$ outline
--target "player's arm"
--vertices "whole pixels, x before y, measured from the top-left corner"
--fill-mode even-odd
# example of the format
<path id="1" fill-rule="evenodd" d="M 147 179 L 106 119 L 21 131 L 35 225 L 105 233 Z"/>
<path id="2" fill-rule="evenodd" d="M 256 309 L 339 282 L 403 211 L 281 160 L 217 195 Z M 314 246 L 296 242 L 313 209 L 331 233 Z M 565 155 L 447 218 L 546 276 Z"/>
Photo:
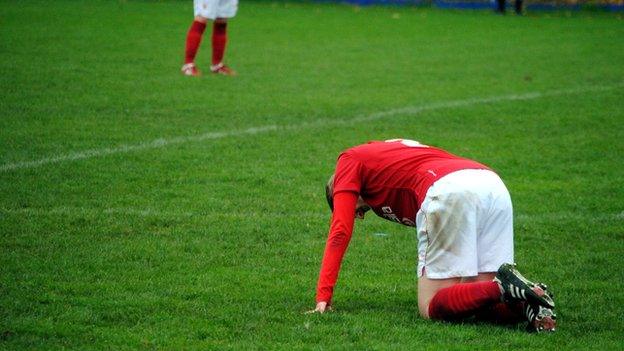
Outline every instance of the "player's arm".
<path id="1" fill-rule="evenodd" d="M 317 304 L 314 312 L 323 312 L 330 307 L 334 287 L 337 280 L 342 260 L 351 238 L 354 224 L 354 217 L 358 195 L 357 193 L 349 191 L 342 191 L 334 194 L 334 209 L 328 238 L 326 244 L 318 281 L 316 299 Z"/>

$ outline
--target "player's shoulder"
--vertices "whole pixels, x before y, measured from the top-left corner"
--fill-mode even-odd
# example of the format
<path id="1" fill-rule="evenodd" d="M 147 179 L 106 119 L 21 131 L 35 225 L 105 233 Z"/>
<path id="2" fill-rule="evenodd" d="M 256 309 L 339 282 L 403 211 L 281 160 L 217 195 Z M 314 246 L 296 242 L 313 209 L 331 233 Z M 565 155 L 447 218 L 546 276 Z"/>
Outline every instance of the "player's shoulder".
<path id="1" fill-rule="evenodd" d="M 350 153 L 352 154 L 360 152 L 377 149 L 381 147 L 383 147 L 388 144 L 387 143 L 383 141 L 378 141 L 374 140 L 376 141 L 369 141 L 363 144 L 357 145 L 350 148 L 349 148 L 343 152 L 346 153 Z"/>
<path id="2" fill-rule="evenodd" d="M 391 139 L 389 140 L 379 141 L 375 140 L 346 149 L 340 154 L 339 158 L 349 158 L 358 159 L 363 161 L 378 158 L 391 158 L 399 156 L 404 157 L 415 153 L 420 155 L 424 154 L 444 152 L 441 149 L 408 139 Z"/>
<path id="3" fill-rule="evenodd" d="M 382 152 L 390 150 L 409 148 L 429 148 L 429 146 L 420 143 L 416 141 L 405 139 L 392 139 L 381 141 L 375 140 L 367 142 L 367 143 L 355 146 L 347 150 L 353 153 L 361 153 Z"/>
<path id="4" fill-rule="evenodd" d="M 370 153 L 374 149 L 374 145 L 370 143 L 362 144 L 350 147 L 342 151 L 337 159 L 352 159 L 354 160 L 362 158 L 362 156 Z"/>

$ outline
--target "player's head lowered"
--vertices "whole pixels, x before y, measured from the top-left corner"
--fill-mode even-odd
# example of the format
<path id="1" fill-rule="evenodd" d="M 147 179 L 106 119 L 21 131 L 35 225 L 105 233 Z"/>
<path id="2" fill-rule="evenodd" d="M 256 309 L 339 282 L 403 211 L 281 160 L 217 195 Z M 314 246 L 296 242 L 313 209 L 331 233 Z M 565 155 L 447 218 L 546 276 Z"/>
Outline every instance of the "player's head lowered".
<path id="1" fill-rule="evenodd" d="M 326 199 L 332 213 L 334 209 L 333 194 L 334 173 L 329 178 L 326 184 L 325 189 Z M 364 219 L 365 213 L 371 209 L 369 205 L 365 203 L 361 196 L 358 196 L 355 213 L 355 218 Z"/>
<path id="2" fill-rule="evenodd" d="M 332 174 L 329 178 L 326 184 L 325 189 L 326 199 L 330 208 L 330 210 L 332 213 L 334 208 L 333 205 L 333 190 L 334 174 Z"/>

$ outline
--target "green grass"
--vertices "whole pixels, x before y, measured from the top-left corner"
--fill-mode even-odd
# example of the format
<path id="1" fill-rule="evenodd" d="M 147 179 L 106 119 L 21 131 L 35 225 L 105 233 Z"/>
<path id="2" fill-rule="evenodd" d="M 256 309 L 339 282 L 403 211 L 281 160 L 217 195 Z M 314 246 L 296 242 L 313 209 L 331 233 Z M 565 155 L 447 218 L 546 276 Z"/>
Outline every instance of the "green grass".
<path id="1" fill-rule="evenodd" d="M 227 61 L 241 74 L 233 79 L 209 75 L 193 80 L 179 75 L 185 35 L 193 15 L 191 2 L 72 2 L 66 1 L 0 2 L 0 220 L 0 349 L 465 349 L 621 349 L 624 326 L 624 161 L 624 26 L 621 15 L 601 13 L 547 13 L 502 17 L 479 11 L 445 11 L 417 8 L 364 8 L 324 4 L 242 3 L 237 17 L 231 21 Z M 418 318 L 416 304 L 416 243 L 414 230 L 371 217 L 357 225 L 335 294 L 335 314 L 303 315 L 313 307 L 315 286 L 329 220 L 322 187 L 341 149 L 373 139 L 414 138 L 481 161 L 498 170 L 511 191 L 515 206 L 516 260 L 529 277 L 547 282 L 556 292 L 560 325 L 555 335 L 527 335 L 521 326 L 511 328 L 486 325 L 433 323 Z M 115 149 L 125 145 L 145 148 L 71 160 L 47 161 L 87 150 Z M 201 68 L 208 69 L 209 39 L 205 39 L 197 60 Z M 504 96 L 501 100 L 453 107 L 452 102 Z M 545 95 L 516 101 L 508 96 L 536 93 Z M 241 130 L 274 126 L 273 130 L 236 134 Z M 225 137 L 192 138 L 210 132 L 225 132 Z M 152 148 L 150 143 L 159 138 L 175 142 Z M 357 120 L 392 110 L 396 111 L 369 121 Z"/>

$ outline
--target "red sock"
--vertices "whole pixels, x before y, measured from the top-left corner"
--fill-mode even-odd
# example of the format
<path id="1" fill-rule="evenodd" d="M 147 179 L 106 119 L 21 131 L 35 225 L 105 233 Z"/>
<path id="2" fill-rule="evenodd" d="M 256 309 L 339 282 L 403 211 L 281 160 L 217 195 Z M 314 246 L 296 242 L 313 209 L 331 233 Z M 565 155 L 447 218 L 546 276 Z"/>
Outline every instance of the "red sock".
<path id="1" fill-rule="evenodd" d="M 439 290 L 432 299 L 429 305 L 429 318 L 434 319 L 452 321 L 464 318 L 473 315 L 479 310 L 489 305 L 498 303 L 501 297 L 501 293 L 498 284 L 492 281 L 483 282 L 461 283 Z"/>
<path id="2" fill-rule="evenodd" d="M 523 303 L 518 303 L 510 304 L 499 302 L 499 303 L 489 306 L 483 309 L 476 314 L 476 318 L 482 320 L 498 324 L 515 324 L 525 320 L 523 313 Z"/>
<path id="3" fill-rule="evenodd" d="M 206 27 L 206 23 L 199 22 L 194 20 L 188 32 L 186 40 L 185 60 L 185 64 L 194 62 L 194 60 L 201 42 L 203 33 Z"/>
<path id="4" fill-rule="evenodd" d="M 216 22 L 213 24 L 212 41 L 212 64 L 215 65 L 221 63 L 223 59 L 226 45 L 227 41 L 227 23 L 220 23 Z"/>

